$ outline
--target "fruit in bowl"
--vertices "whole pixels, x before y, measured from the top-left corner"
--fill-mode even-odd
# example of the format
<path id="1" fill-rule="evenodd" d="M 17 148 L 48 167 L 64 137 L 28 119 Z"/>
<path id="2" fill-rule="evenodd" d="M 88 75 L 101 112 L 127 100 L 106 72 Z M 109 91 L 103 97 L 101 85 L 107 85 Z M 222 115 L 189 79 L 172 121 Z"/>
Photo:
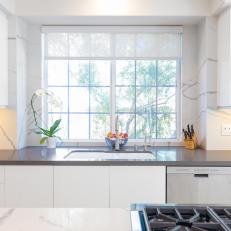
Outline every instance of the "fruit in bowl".
<path id="1" fill-rule="evenodd" d="M 115 147 L 116 135 L 116 133 L 114 133 L 111 131 L 110 130 L 107 134 L 107 137 L 105 137 L 106 144 L 110 147 L 113 148 Z M 118 135 L 120 147 L 124 146 L 128 141 L 128 135 L 129 134 L 120 132 Z"/>
<path id="2" fill-rule="evenodd" d="M 128 138 L 128 134 L 126 133 L 124 133 L 120 132 L 118 136 L 119 139 L 124 139 Z M 107 133 L 107 138 L 112 139 L 112 138 L 116 138 L 116 133 L 114 133 L 110 131 Z"/>
<path id="3" fill-rule="evenodd" d="M 107 134 L 108 139 L 109 138 L 113 138 L 113 134 L 110 130 Z"/>

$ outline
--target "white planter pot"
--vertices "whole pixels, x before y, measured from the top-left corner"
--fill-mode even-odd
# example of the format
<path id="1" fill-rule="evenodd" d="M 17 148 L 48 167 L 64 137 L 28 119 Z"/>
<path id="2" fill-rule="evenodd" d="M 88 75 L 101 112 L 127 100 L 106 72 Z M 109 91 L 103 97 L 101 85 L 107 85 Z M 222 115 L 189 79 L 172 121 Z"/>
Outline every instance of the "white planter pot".
<path id="1" fill-rule="evenodd" d="M 48 137 L 47 141 L 46 139 L 47 147 L 48 148 L 56 148 L 56 146 L 57 138 L 55 137 Z"/>

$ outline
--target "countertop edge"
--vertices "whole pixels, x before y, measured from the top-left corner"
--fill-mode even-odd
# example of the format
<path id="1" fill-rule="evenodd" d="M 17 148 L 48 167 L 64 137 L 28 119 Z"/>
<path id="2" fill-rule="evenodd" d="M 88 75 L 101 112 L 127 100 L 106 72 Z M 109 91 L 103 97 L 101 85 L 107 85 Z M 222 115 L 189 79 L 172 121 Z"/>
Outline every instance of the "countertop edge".
<path id="1" fill-rule="evenodd" d="M 173 166 L 178 167 L 182 166 L 189 167 L 231 167 L 231 161 L 64 161 L 22 161 L 16 160 L 14 161 L 0 161 L 0 165 L 4 166 L 9 165 L 14 165 L 29 166 L 27 165 L 36 166 L 87 166 L 168 166 Z"/>

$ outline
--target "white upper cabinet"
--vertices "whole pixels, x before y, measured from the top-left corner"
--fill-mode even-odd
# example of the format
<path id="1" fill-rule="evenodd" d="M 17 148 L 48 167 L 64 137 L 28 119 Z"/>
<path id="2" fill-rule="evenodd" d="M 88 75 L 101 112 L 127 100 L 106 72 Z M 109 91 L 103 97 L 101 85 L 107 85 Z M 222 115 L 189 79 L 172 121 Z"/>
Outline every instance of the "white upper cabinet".
<path id="1" fill-rule="evenodd" d="M 8 105 L 8 21 L 6 16 L 0 9 L 0 107 L 4 107 Z"/>
<path id="2" fill-rule="evenodd" d="M 218 88 L 218 98 L 217 102 L 219 107 L 223 108 L 227 108 L 231 107 L 231 33 L 231 18 L 230 13 L 231 15 L 231 11 L 229 8 L 228 10 L 222 13 L 218 18 L 218 38 L 217 53 L 218 57 L 217 72 L 217 78 L 218 80 L 217 84 Z"/>

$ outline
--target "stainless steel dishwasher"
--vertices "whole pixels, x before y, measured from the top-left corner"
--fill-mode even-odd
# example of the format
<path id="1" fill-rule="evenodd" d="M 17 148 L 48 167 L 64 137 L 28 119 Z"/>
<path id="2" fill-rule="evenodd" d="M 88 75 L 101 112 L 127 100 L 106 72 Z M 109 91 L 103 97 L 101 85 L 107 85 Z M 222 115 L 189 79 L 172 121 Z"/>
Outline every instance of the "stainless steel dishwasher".
<path id="1" fill-rule="evenodd" d="M 167 203 L 190 204 L 231 204 L 231 167 L 167 167 Z"/>

